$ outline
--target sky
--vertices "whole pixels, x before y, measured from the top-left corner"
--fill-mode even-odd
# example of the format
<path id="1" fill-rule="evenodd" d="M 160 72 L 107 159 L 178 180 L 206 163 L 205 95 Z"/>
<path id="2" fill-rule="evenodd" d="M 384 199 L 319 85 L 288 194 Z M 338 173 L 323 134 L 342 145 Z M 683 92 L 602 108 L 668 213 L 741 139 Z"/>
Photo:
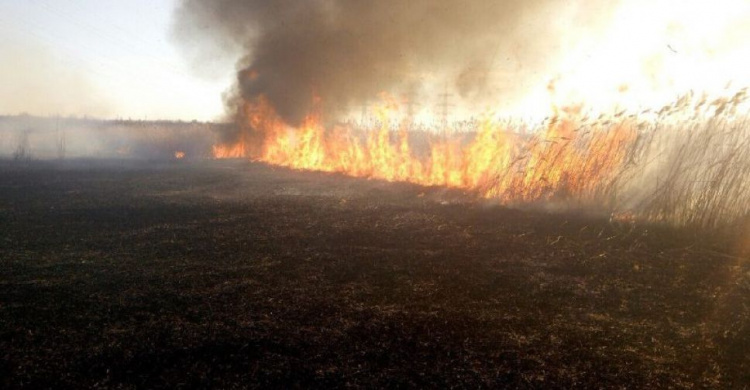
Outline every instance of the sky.
<path id="1" fill-rule="evenodd" d="M 223 94 L 236 81 L 237 61 L 244 53 L 256 60 L 253 53 L 233 52 L 208 38 L 218 35 L 198 25 L 197 35 L 175 39 L 173 35 L 174 12 L 179 0 L 0 0 L 0 115 L 26 113 L 40 115 L 86 116 L 104 118 L 141 119 L 221 120 L 224 114 Z M 724 85 L 731 79 L 738 86 L 750 85 L 750 74 L 746 70 L 750 64 L 750 25 L 745 22 L 750 15 L 750 0 L 684 0 L 680 2 L 669 0 L 612 0 L 616 7 L 596 33 L 576 34 L 575 18 L 564 12 L 538 16 L 543 23 L 559 25 L 563 34 L 543 34 L 530 27 L 528 40 L 548 42 L 547 46 L 558 47 L 556 56 L 544 51 L 513 61 L 514 47 L 525 44 L 521 38 L 508 39 L 507 45 L 490 51 L 501 51 L 510 62 L 497 61 L 489 72 L 496 80 L 492 86 L 501 94 L 513 93 L 512 97 L 493 98 L 482 109 L 498 109 L 503 101 L 511 115 L 548 115 L 550 105 L 572 104 L 580 101 L 605 107 L 624 104 L 636 107 L 657 105 L 691 89 L 698 91 Z M 586 1 L 561 1 L 570 10 L 597 12 Z M 434 91 L 425 86 L 431 96 L 437 96 L 450 82 L 436 76 Z M 479 105 L 470 100 L 460 101 L 454 92 L 452 103 L 456 112 L 464 102 L 472 109 Z M 545 67 L 529 67 L 529 61 L 544 63 Z M 428 112 L 433 104 L 422 104 L 422 112 Z M 523 72 L 531 74 L 526 79 L 518 76 Z M 555 96 L 549 93 L 553 83 Z"/>
<path id="2" fill-rule="evenodd" d="M 177 0 L 0 0 L 0 114 L 70 115 L 106 118 L 147 119 L 217 120 L 223 113 L 222 94 L 234 79 L 234 63 L 223 63 L 220 71 L 196 73 L 183 57 L 170 34 L 173 13 Z"/>

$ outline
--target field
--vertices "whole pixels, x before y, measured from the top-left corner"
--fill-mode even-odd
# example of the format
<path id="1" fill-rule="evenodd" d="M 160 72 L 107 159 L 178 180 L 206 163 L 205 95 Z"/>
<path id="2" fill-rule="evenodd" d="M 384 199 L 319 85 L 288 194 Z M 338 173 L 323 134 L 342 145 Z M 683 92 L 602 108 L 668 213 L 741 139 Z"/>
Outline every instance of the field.
<path id="1" fill-rule="evenodd" d="M 317 173 L 306 173 L 241 161 L 200 161 L 68 160 L 60 163 L 0 161 L 0 388 L 32 388 L 455 387 L 586 388 L 747 388 L 750 384 L 750 268 L 747 258 L 748 230 L 722 234 L 629 223 L 598 216 L 509 209 L 454 191 Z"/>

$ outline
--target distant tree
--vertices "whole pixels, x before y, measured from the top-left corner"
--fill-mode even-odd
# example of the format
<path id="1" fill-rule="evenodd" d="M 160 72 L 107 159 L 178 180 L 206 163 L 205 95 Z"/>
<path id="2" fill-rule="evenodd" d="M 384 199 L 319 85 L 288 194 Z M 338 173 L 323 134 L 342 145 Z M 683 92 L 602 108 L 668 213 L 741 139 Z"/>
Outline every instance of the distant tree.
<path id="1" fill-rule="evenodd" d="M 19 138 L 18 143 L 13 155 L 14 160 L 20 161 L 23 160 L 31 160 L 31 153 L 29 139 L 29 129 L 25 129 L 21 134 Z"/>
<path id="2" fill-rule="evenodd" d="M 66 135 L 64 130 L 60 131 L 59 121 L 58 117 L 56 124 L 56 137 L 57 155 L 60 160 L 65 159 L 66 149 Z"/>

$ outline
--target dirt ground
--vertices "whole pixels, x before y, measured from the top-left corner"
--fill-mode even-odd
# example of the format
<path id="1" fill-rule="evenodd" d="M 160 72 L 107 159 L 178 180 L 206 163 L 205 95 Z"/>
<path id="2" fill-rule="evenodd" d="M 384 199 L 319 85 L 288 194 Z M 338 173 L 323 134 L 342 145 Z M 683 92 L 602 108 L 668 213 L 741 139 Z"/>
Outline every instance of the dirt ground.
<path id="1" fill-rule="evenodd" d="M 750 264 L 736 251 L 745 233 L 719 235 L 610 221 L 606 218 L 515 210 L 474 200 L 458 192 L 315 173 L 296 172 L 242 161 L 146 162 L 119 161 L 0 162 L 0 388 L 264 388 L 268 387 L 593 388 L 750 388 Z"/>

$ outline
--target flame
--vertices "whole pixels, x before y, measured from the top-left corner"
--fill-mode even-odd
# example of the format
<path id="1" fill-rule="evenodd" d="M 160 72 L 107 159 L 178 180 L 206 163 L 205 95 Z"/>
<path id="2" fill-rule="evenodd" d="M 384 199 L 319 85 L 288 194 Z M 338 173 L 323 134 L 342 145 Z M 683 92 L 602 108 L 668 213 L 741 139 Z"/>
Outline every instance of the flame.
<path id="1" fill-rule="evenodd" d="M 750 186 L 746 185 L 750 167 L 750 125 L 750 101 L 747 87 L 731 93 L 715 96 L 690 92 L 659 108 L 642 110 L 638 113 L 622 110 L 596 116 L 581 105 L 554 107 L 552 116 L 537 125 L 521 122 L 498 122 L 488 117 L 472 124 L 473 128 L 468 132 L 410 131 L 411 121 L 396 122 L 398 106 L 388 97 L 375 110 L 377 126 L 370 128 L 337 125 L 326 127 L 318 112 L 313 112 L 297 127 L 287 125 L 262 96 L 243 103 L 239 112 L 239 135 L 236 142 L 214 145 L 214 157 L 247 158 L 292 169 L 342 173 L 351 176 L 462 189 L 509 205 L 539 203 L 558 208 L 582 208 L 595 213 L 607 212 L 619 221 L 647 220 L 672 224 L 718 227 L 750 217 Z"/>
<path id="2" fill-rule="evenodd" d="M 746 71 L 750 52 L 747 42 L 750 35 L 750 2 L 743 0 L 718 0 L 710 2 L 698 0 L 683 0 L 677 6 L 673 0 L 629 0 L 619 2 L 610 9 L 611 13 L 602 27 L 560 42 L 564 49 L 562 54 L 550 61 L 549 68 L 518 95 L 497 97 L 508 103 L 502 108 L 512 115 L 544 117 L 550 104 L 565 105 L 572 101 L 585 101 L 588 108 L 603 111 L 615 106 L 634 111 L 668 104 L 677 96 L 690 90 L 719 94 L 730 81 L 736 88 L 750 85 L 750 73 Z M 559 15 L 558 20 L 566 24 L 576 19 L 572 16 Z M 569 30 L 577 30 L 574 24 Z"/>
<path id="3" fill-rule="evenodd" d="M 613 211 L 616 219 L 629 220 L 638 217 L 685 224 L 694 221 L 711 226 L 750 214 L 750 187 L 745 185 L 750 167 L 750 125 L 747 88 L 740 89 L 733 97 L 723 95 L 731 85 L 750 86 L 750 74 L 745 70 L 750 51 L 747 43 L 750 2 L 735 0 L 686 0 L 677 8 L 668 0 L 637 0 L 619 3 L 603 31 L 564 43 L 564 54 L 520 93 L 495 109 L 516 118 L 548 118 L 513 124 L 486 119 L 473 123 L 467 132 L 448 134 L 440 127 L 426 133 L 410 131 L 412 112 L 398 125 L 398 105 L 392 97 L 382 95 L 383 103 L 374 110 L 378 125 L 367 129 L 341 125 L 327 126 L 319 112 L 311 112 L 298 127 L 287 126 L 262 95 L 240 103 L 239 137 L 235 141 L 214 146 L 214 158 L 247 158 L 295 169 L 342 173 L 352 176 L 462 189 L 509 204 L 556 200 L 579 202 Z M 259 75 L 252 69 L 241 76 L 253 82 Z M 574 19 L 560 17 L 565 24 Z"/>
<path id="4" fill-rule="evenodd" d="M 185 157 L 185 155 L 186 155 L 184 151 L 175 151 L 174 153 L 174 157 L 177 159 L 181 159 Z"/>
<path id="5" fill-rule="evenodd" d="M 576 125 L 581 110 L 574 108 L 559 110 L 538 135 L 527 136 L 511 131 L 488 118 L 478 123 L 475 137 L 469 141 L 459 134 L 448 136 L 427 135 L 430 144 L 424 151 L 414 148 L 406 123 L 394 130 L 389 119 L 398 107 L 390 100 L 374 110 L 381 126 L 372 130 L 358 130 L 350 127 L 336 126 L 328 130 L 324 128 L 319 113 L 310 114 L 298 128 L 287 126 L 278 116 L 263 97 L 246 104 L 245 110 L 250 127 L 263 136 L 262 147 L 256 160 L 295 169 L 342 173 L 352 176 L 413 183 L 428 186 L 442 186 L 474 191 L 485 197 L 499 198 L 508 203 L 546 200 L 566 194 L 574 194 L 581 199 L 593 196 L 609 185 L 623 164 L 628 148 L 635 141 L 635 130 L 625 121 L 606 128 L 582 128 Z M 214 158 L 249 157 L 248 146 L 241 141 L 234 144 L 214 146 Z"/>
<path id="6" fill-rule="evenodd" d="M 246 157 L 245 148 L 245 144 L 242 142 L 238 142 L 238 143 L 231 145 L 218 144 L 213 146 L 213 154 L 214 158 L 219 159 L 237 158 L 241 158 Z"/>

